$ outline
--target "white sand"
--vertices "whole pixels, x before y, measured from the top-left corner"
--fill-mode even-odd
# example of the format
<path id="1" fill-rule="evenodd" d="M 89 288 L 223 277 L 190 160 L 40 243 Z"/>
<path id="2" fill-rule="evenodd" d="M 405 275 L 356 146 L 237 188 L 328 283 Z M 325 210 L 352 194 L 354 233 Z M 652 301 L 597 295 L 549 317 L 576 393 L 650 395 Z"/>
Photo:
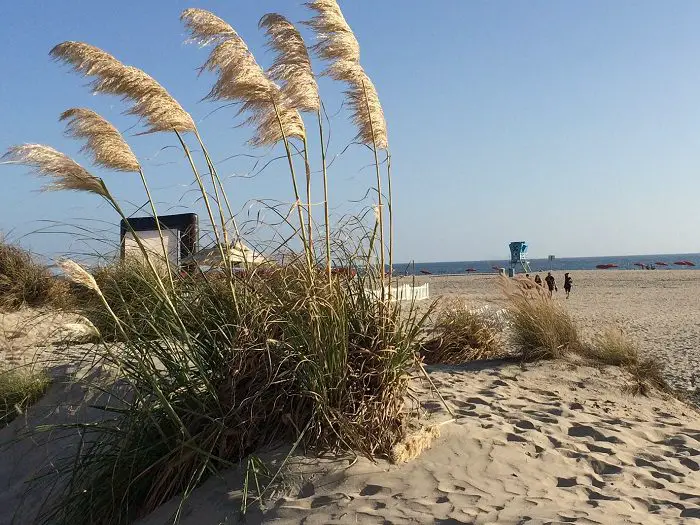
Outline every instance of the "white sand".
<path id="1" fill-rule="evenodd" d="M 433 368 L 431 375 L 457 416 L 457 420 L 442 427 L 442 436 L 418 459 L 401 466 L 361 459 L 347 469 L 348 461 L 303 461 L 301 466 L 292 460 L 293 488 L 287 496 L 269 502 L 266 513 L 254 512 L 249 523 L 267 522 L 284 524 L 407 523 L 521 523 L 656 524 L 683 523 L 685 518 L 700 517 L 700 413 L 675 399 L 656 397 L 632 397 L 621 392 L 628 379 L 616 368 L 597 369 L 560 362 L 526 365 L 488 363 L 464 368 Z M 221 480 L 211 480 L 197 490 L 185 507 L 183 525 L 236 523 L 240 492 L 240 473 L 231 472 Z M 451 418 L 439 402 L 422 384 L 423 407 L 432 414 L 431 423 Z M 139 524 L 156 525 L 167 523 L 175 507 L 173 501 Z"/>
<path id="2" fill-rule="evenodd" d="M 458 418 L 442 427 L 442 436 L 418 460 L 405 464 L 372 463 L 362 458 L 349 467 L 346 460 L 295 457 L 283 474 L 283 492 L 268 500 L 265 512 L 251 511 L 247 523 L 270 522 L 285 524 L 378 523 L 554 523 L 649 524 L 686 523 L 690 517 L 700 517 L 700 412 L 660 392 L 650 397 L 632 397 L 623 391 L 630 379 L 616 367 L 599 369 L 568 362 L 534 364 L 484 363 L 452 368 L 432 368 L 431 375 Z M 692 385 L 700 359 L 700 271 L 637 271 L 633 272 L 572 272 L 576 288 L 567 304 L 588 335 L 608 322 L 618 322 L 639 339 L 644 352 L 664 357 L 671 378 L 679 387 Z M 230 470 L 196 490 L 183 510 L 183 525 L 237 523 L 242 473 Z M 9 523 L 31 473 L 58 451 L 24 440 L 3 451 L 0 461 L 0 525 Z M 432 295 L 464 299 L 477 305 L 501 301 L 492 276 L 466 276 L 421 278 L 430 282 Z M 77 411 L 52 411 L 64 387 L 56 386 L 48 399 L 29 413 L 31 424 L 74 417 Z M 413 383 L 427 415 L 426 423 L 438 423 L 451 417 L 421 380 Z M 146 525 L 168 524 L 176 506 L 172 501 L 139 523 Z M 19 420 L 0 432 L 0 444 L 18 435 L 24 422 Z M 68 388 L 64 396 L 72 402 L 80 392 Z M 26 514 L 17 523 L 28 523 Z"/>
<path id="3" fill-rule="evenodd" d="M 608 325 L 620 326 L 640 343 L 641 351 L 663 359 L 667 367 L 667 378 L 675 387 L 685 389 L 700 388 L 700 271 L 679 270 L 633 271 L 610 270 L 606 271 L 571 271 L 575 288 L 567 301 L 563 289 L 563 272 L 554 272 L 559 289 L 554 298 L 566 305 L 587 338 Z M 432 298 L 465 300 L 476 305 L 487 303 L 499 304 L 503 301 L 494 275 L 466 275 L 462 276 L 430 276 L 417 278 L 418 285 L 429 281 Z"/>

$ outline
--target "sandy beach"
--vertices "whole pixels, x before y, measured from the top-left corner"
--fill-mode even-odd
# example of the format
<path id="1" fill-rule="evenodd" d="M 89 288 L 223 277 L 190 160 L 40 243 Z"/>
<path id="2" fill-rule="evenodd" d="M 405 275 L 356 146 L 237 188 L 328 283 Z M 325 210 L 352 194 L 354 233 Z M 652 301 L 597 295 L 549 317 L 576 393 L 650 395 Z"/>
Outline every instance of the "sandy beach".
<path id="1" fill-rule="evenodd" d="M 451 414 L 423 379 L 417 376 L 411 386 L 422 410 L 421 421 L 426 425 L 439 425 L 441 436 L 418 459 L 398 466 L 382 460 L 374 463 L 363 458 L 320 458 L 296 453 L 282 472 L 280 489 L 266 500 L 263 510 L 253 505 L 245 521 L 240 516 L 243 472 L 235 468 L 211 479 L 196 489 L 180 514 L 184 525 L 248 523 L 314 524 L 349 523 L 478 523 L 526 523 L 653 524 L 686 523 L 700 514 L 700 411 L 668 394 L 655 392 L 649 397 L 633 396 L 624 390 L 630 379 L 619 368 L 586 366 L 572 360 L 526 364 L 502 361 L 475 363 L 459 367 L 431 366 L 429 375 L 446 400 Z M 639 341 L 642 351 L 663 358 L 668 380 L 680 389 L 696 385 L 700 343 L 700 271 L 612 271 L 608 272 L 573 272 L 574 290 L 568 301 L 560 288 L 556 299 L 566 305 L 587 336 L 609 324 L 619 324 Z M 0 525 L 31 522 L 35 508 L 26 494 L 26 483 L 39 468 L 50 468 L 52 458 L 67 451 L 65 442 L 58 448 L 42 441 L 13 441 L 29 426 L 91 416 L 78 388 L 55 384 L 44 399 L 0 433 L 0 442 L 7 444 L 0 461 Z M 73 363 L 76 354 L 54 345 L 58 324 L 77 320 L 52 317 L 38 328 L 31 312 L 3 315 L 4 359 L 16 362 L 33 354 L 52 355 L 53 366 Z M 423 276 L 416 281 L 430 283 L 432 299 L 462 300 L 474 305 L 503 305 L 495 276 Z M 142 525 L 171 524 L 179 502 L 172 501 L 138 522 Z M 274 470 L 285 450 L 261 453 Z M 14 510 L 24 500 L 25 506 L 18 516 Z M 563 275 L 555 275 L 562 288 Z"/>
<path id="2" fill-rule="evenodd" d="M 609 270 L 605 271 L 571 271 L 574 287 L 569 299 L 565 299 L 563 288 L 563 272 L 554 272 L 559 290 L 553 297 L 566 305 L 585 336 L 591 336 L 608 325 L 616 325 L 628 332 L 640 345 L 641 351 L 660 358 L 666 363 L 666 378 L 675 388 L 686 389 L 700 388 L 700 272 L 681 270 Z M 436 276 L 415 277 L 417 284 L 430 283 L 431 298 L 442 302 L 458 299 L 475 305 L 488 304 L 501 305 L 503 301 L 495 275 Z"/>

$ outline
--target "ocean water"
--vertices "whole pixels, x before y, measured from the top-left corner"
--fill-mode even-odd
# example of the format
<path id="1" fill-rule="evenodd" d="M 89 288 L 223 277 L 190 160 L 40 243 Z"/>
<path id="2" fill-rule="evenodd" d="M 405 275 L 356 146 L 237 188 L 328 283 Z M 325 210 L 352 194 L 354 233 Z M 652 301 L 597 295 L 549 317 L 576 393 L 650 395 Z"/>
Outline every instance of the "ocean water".
<path id="1" fill-rule="evenodd" d="M 595 257 L 567 258 L 557 258 L 552 261 L 545 259 L 533 259 L 529 260 L 532 273 L 551 271 L 586 270 L 595 270 L 597 265 L 606 264 L 616 264 L 618 269 L 629 270 L 642 269 L 634 263 L 654 266 L 656 270 L 681 269 L 690 271 L 700 269 L 700 253 L 692 254 L 675 254 L 653 255 Z M 469 268 L 479 273 L 493 273 L 495 268 L 509 268 L 510 261 L 503 260 L 466 261 L 394 264 L 396 274 L 417 275 L 424 273 L 437 274 L 465 274 Z M 697 266 L 684 266 L 674 265 L 678 261 L 690 261 Z M 658 265 L 659 262 L 668 264 L 668 266 Z M 522 272 L 522 268 L 518 266 L 516 271 Z"/>

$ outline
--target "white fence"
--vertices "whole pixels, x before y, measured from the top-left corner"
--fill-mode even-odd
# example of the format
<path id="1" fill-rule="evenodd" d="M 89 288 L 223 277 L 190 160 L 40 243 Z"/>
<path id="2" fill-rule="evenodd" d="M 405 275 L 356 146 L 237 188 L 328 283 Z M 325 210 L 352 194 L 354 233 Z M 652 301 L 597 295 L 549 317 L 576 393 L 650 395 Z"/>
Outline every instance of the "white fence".
<path id="1" fill-rule="evenodd" d="M 384 296 L 388 298 L 390 293 L 392 301 L 416 301 L 428 299 L 430 296 L 429 283 L 426 283 L 420 286 L 412 286 L 407 284 L 392 286 L 391 288 L 391 292 L 389 292 L 389 287 L 384 287 Z M 376 298 L 380 298 L 382 294 L 381 290 L 369 290 Z"/>

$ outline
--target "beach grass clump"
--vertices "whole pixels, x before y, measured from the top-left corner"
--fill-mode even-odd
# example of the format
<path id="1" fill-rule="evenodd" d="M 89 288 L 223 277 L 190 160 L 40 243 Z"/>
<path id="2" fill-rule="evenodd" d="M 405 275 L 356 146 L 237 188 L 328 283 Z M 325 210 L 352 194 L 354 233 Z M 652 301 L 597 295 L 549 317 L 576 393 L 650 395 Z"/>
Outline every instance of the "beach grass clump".
<path id="1" fill-rule="evenodd" d="M 631 393 L 635 395 L 647 395 L 652 387 L 658 390 L 667 391 L 669 387 L 663 376 L 664 365 L 662 361 L 654 357 L 642 356 L 636 342 L 618 327 L 609 327 L 594 337 L 592 343 L 584 346 L 581 350 L 582 355 L 604 365 L 616 366 L 625 369 L 631 375 L 631 382 L 627 389 Z"/>
<path id="2" fill-rule="evenodd" d="M 99 363 L 117 375 L 118 390 L 99 409 L 105 414 L 99 423 L 75 424 L 82 441 L 80 451 L 52 472 L 59 485 L 40 515 L 45 524 L 127 524 L 177 495 L 184 501 L 202 481 L 271 443 L 295 443 L 309 449 L 365 455 L 370 458 L 389 457 L 396 444 L 406 440 L 408 410 L 404 410 L 410 375 L 422 367 L 417 354 L 426 314 L 420 317 L 412 303 L 405 307 L 392 300 L 385 261 L 393 262 L 392 194 L 388 132 L 377 90 L 359 62 L 359 47 L 335 0 L 325 0 L 306 4 L 316 15 L 310 24 L 317 36 L 316 55 L 327 63 L 329 77 L 346 83 L 346 97 L 359 142 L 371 150 L 375 171 L 367 193 L 372 198 L 358 214 L 351 232 L 335 231 L 342 243 L 332 242 L 325 121 L 311 62 L 301 35 L 289 21 L 273 13 L 260 20 L 276 56 L 271 70 L 262 69 L 239 34 L 224 20 L 203 9 L 186 9 L 181 17 L 193 41 L 213 47 L 201 70 L 213 72 L 216 80 L 206 99 L 238 107 L 238 115 L 253 132 L 248 145 L 284 149 L 292 187 L 288 201 L 274 207 L 256 200 L 281 219 L 273 224 L 259 223 L 243 231 L 254 237 L 262 230 L 273 230 L 266 260 L 284 260 L 287 264 L 258 268 L 250 261 L 233 261 L 229 255 L 244 241 L 223 181 L 191 115 L 150 75 L 89 44 L 68 41 L 54 47 L 50 54 L 82 76 L 91 77 L 93 92 L 119 96 L 150 133 L 173 133 L 189 166 L 220 260 L 214 269 L 195 267 L 191 275 L 163 274 L 161 266 L 132 229 L 144 265 L 131 260 L 96 269 L 92 274 L 70 259 L 58 263 L 68 278 L 83 289 L 78 295 L 78 308 L 109 341 L 95 346 Z M 154 202 L 142 165 L 117 129 L 96 113 L 81 107 L 64 113 L 69 136 L 86 141 L 83 150 L 96 166 L 126 173 L 137 171 L 165 248 Z M 46 145 L 26 144 L 10 148 L 5 160 L 29 167 L 48 182 L 44 189 L 88 192 L 105 202 L 130 229 L 126 214 L 102 178 L 96 176 L 68 156 Z M 313 245 L 312 160 L 308 140 L 315 135 L 320 141 L 319 173 L 323 175 L 325 251 Z M 308 134 L 300 113 L 317 113 L 319 134 Z M 300 192 L 297 176 L 302 159 L 306 176 L 305 200 Z M 388 247 L 384 240 L 384 215 L 389 219 Z M 110 385 L 84 385 L 112 393 Z M 201 155 L 194 155 L 188 142 L 194 140 Z M 344 274 L 332 271 L 334 262 Z"/>
<path id="3" fill-rule="evenodd" d="M 40 307 L 48 305 L 61 305 L 68 296 L 68 288 L 64 283 L 55 278 L 46 266 L 36 261 L 29 252 L 17 246 L 0 241 L 0 311 L 14 311 L 25 306 L 32 307 Z"/>
<path id="4" fill-rule="evenodd" d="M 113 312 L 121 320 L 123 325 L 131 330 L 137 330 L 145 337 L 157 337 L 157 331 L 152 328 L 153 312 L 165 307 L 163 293 L 157 282 L 165 278 L 165 273 L 156 274 L 141 260 L 134 257 L 96 267 L 90 272 L 107 303 L 92 289 L 84 286 L 71 286 L 71 293 L 75 309 L 89 320 L 107 340 L 120 340 L 125 337 L 119 327 L 115 322 Z M 106 305 L 113 309 L 112 313 Z"/>
<path id="5" fill-rule="evenodd" d="M 603 364 L 607 365 L 623 367 L 628 367 L 638 362 L 640 358 L 638 347 L 635 341 L 627 335 L 624 331 L 617 327 L 609 327 L 595 335 L 591 344 L 585 346 L 582 350 L 583 355 Z"/>
<path id="6" fill-rule="evenodd" d="M 7 426 L 13 419 L 25 412 L 27 408 L 41 398 L 47 390 L 51 381 L 45 371 L 26 367 L 0 369 L 0 428 Z"/>
<path id="7" fill-rule="evenodd" d="M 129 395 L 122 398 L 118 407 L 104 407 L 107 413 L 114 411 L 112 421 L 83 426 L 85 440 L 100 436 L 76 461 L 64 466 L 72 481 L 60 504 L 45 515 L 48 523 L 89 523 L 124 523 L 144 515 L 177 494 L 187 494 L 210 474 L 234 465 L 249 454 L 273 442 L 301 442 L 307 449 L 327 451 L 355 451 L 370 457 L 389 457 L 395 445 L 406 437 L 406 412 L 404 408 L 410 371 L 414 369 L 416 344 L 421 324 L 394 303 L 381 303 L 365 289 L 376 284 L 371 276 L 328 283 L 322 276 L 310 285 L 305 265 L 281 268 L 264 278 L 248 277 L 245 282 L 192 280 L 182 312 L 164 308 L 151 311 L 151 324 L 158 338 L 127 327 L 133 320 L 119 318 L 126 335 L 119 352 L 106 348 L 103 357 L 121 371 L 120 380 L 129 385 Z M 112 303 L 113 312 L 127 311 Z"/>
<path id="8" fill-rule="evenodd" d="M 528 282 L 502 277 L 500 281 L 501 288 L 507 300 L 506 308 L 510 322 L 510 329 L 512 340 L 523 359 L 530 360 L 562 358 L 570 352 L 580 350 L 583 346 L 576 325 L 567 311 L 560 305 L 556 303 L 542 287 L 531 287 Z"/>
<path id="9" fill-rule="evenodd" d="M 421 355 L 426 364 L 444 364 L 457 365 L 477 360 L 498 358 L 504 354 L 501 325 L 492 318 L 479 311 L 471 309 L 461 302 L 453 302 L 438 313 L 434 322 L 429 329 L 427 339 L 421 344 Z"/>

